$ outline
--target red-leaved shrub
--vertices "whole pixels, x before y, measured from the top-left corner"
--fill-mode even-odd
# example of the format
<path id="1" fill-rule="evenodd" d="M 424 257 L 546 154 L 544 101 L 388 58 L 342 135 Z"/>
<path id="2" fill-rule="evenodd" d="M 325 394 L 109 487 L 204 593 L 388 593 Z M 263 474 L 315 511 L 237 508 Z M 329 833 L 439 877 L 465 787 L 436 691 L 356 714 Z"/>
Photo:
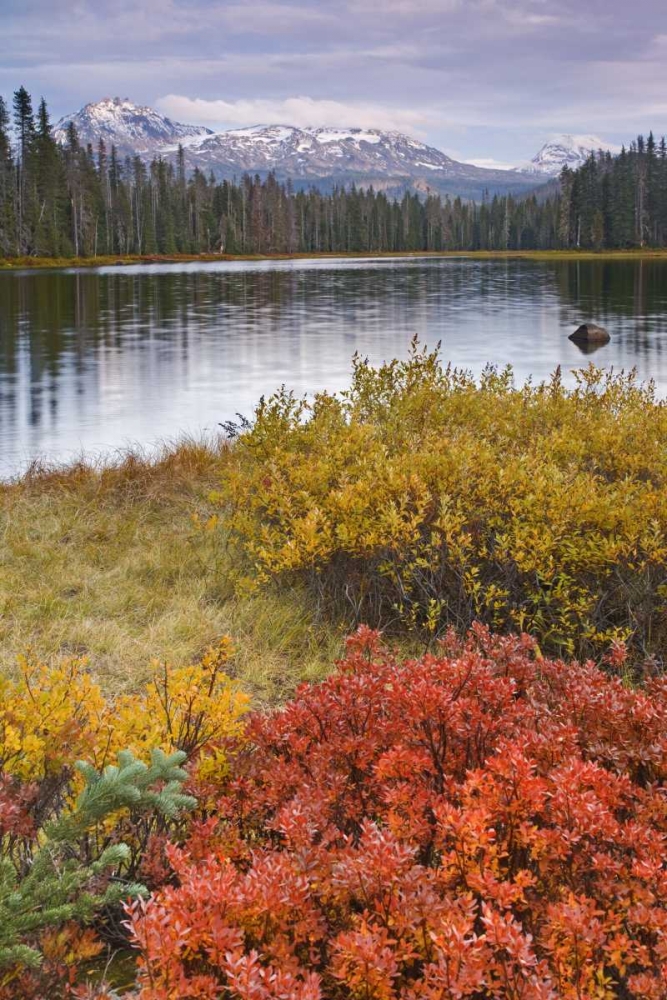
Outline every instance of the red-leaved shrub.
<path id="1" fill-rule="evenodd" d="M 249 748 L 236 759 L 231 783 L 219 801 L 217 814 L 195 831 L 185 850 L 167 848 L 176 882 L 128 911 L 139 954 L 141 1000 L 185 1000 L 189 998 L 257 1000 L 503 998 L 509 1000 L 667 997 L 667 684 L 662 679 L 632 691 L 594 666 L 543 661 L 528 638 L 499 638 L 477 627 L 464 642 L 448 638 L 439 655 L 398 663 L 368 629 L 357 632 L 337 673 L 319 686 L 305 686 L 283 710 L 251 719 Z"/>

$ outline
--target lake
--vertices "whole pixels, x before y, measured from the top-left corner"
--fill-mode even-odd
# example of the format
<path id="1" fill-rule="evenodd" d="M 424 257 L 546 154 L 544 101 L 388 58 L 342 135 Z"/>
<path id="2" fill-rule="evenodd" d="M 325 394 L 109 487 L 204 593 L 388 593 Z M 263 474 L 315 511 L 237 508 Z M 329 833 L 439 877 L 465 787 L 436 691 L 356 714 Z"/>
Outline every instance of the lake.
<path id="1" fill-rule="evenodd" d="M 349 383 L 351 357 L 357 350 L 375 363 L 406 355 L 414 333 L 430 346 L 441 340 L 443 360 L 479 373 L 486 364 L 513 365 L 517 381 L 545 379 L 559 364 L 572 382 L 571 370 L 589 363 L 626 370 L 636 367 L 641 379 L 654 379 L 661 394 L 667 393 L 667 263 L 659 260 L 573 261 L 483 260 L 461 258 L 341 259 L 139 266 L 0 273 L 0 478 L 12 477 L 38 457 L 49 462 L 69 461 L 82 454 L 107 455 L 136 444 L 148 448 L 185 434 L 200 435 L 239 413 L 250 417 L 259 397 L 285 384 L 300 394 L 344 388 Z M 589 358 L 567 339 L 577 325 L 590 318 L 608 327 L 612 341 Z"/>

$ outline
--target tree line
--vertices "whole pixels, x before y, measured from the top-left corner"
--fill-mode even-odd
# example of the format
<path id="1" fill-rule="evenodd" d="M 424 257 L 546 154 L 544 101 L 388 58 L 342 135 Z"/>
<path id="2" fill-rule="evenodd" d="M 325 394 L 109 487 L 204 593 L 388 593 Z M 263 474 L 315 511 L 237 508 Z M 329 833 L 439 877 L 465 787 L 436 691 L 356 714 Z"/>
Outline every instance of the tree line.
<path id="1" fill-rule="evenodd" d="M 188 177 L 181 148 L 174 164 L 158 158 L 147 164 L 138 156 L 121 158 L 114 146 L 82 144 L 72 124 L 63 145 L 56 143 L 44 98 L 34 112 L 31 96 L 22 86 L 14 93 L 11 108 L 0 96 L 0 256 L 79 256 L 194 253 L 241 254 L 452 250 L 611 249 L 667 245 L 667 147 L 665 141 L 640 137 L 618 155 L 594 153 L 579 170 L 563 170 L 558 191 L 522 197 L 494 196 L 475 203 L 430 193 L 425 198 L 409 192 L 396 199 L 372 188 L 340 187 L 327 194 L 315 189 L 295 191 L 290 183 L 279 183 L 273 175 L 220 182 L 197 169 Z"/>

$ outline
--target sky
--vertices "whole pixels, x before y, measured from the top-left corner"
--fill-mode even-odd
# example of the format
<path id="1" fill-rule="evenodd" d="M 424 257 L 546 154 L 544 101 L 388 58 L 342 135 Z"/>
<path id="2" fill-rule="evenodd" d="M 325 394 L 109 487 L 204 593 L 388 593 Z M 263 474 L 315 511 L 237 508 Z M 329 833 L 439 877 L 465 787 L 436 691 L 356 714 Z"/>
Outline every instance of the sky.
<path id="1" fill-rule="evenodd" d="M 0 92 L 7 97 L 22 83 L 37 98 L 44 95 L 55 119 L 105 96 L 119 96 L 153 106 L 175 119 L 220 128 L 270 123 L 388 128 L 411 134 L 457 158 L 488 166 L 514 165 L 529 159 L 550 136 L 560 133 L 593 134 L 611 143 L 627 142 L 639 132 L 667 132 L 667 0 L 337 0 L 33 0 L 0 0 Z"/>

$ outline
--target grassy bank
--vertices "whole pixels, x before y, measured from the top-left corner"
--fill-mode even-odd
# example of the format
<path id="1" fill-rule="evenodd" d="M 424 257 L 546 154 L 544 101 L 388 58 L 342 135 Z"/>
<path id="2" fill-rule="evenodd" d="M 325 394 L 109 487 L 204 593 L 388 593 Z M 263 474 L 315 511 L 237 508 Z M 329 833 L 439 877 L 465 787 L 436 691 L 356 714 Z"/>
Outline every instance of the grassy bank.
<path id="1" fill-rule="evenodd" d="M 558 251 L 554 250 L 506 251 L 467 251 L 461 250 L 441 251 L 361 252 L 309 253 L 254 255 L 206 254 L 138 255 L 102 255 L 95 257 L 80 257 L 60 258 L 34 257 L 0 258 L 0 270 L 50 269 L 69 268 L 91 268 L 113 266 L 127 266 L 141 264 L 170 264 L 254 261 L 326 259 L 386 259 L 412 257 L 417 258 L 441 258 L 460 257 L 495 260 L 514 259 L 537 260 L 636 260 L 667 259 L 667 249 L 644 249 L 640 250 L 594 251 Z"/>
<path id="2" fill-rule="evenodd" d="M 208 493 L 218 484 L 225 445 L 188 443 L 169 449 L 155 462 L 131 455 L 104 469 L 82 464 L 63 471 L 34 471 L 16 484 L 0 487 L 0 671 L 12 671 L 17 655 L 30 646 L 42 658 L 81 653 L 89 658 L 92 672 L 109 691 L 131 691 L 147 674 L 152 658 L 187 664 L 222 634 L 232 634 L 238 650 L 231 670 L 261 702 L 283 699 L 302 678 L 319 676 L 339 651 L 338 632 L 317 627 L 306 599 L 291 590 L 245 598 L 234 597 L 228 581 L 229 566 L 222 536 L 199 527 L 210 516 Z"/>

